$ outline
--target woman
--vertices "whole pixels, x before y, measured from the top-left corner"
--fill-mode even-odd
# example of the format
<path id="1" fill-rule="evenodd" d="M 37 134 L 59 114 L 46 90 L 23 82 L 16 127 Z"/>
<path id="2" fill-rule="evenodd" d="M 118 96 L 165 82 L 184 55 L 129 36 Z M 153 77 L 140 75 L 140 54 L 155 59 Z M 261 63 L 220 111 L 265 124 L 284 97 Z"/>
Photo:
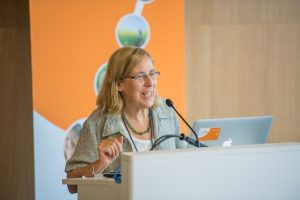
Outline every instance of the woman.
<path id="1" fill-rule="evenodd" d="M 89 177 L 94 176 L 99 173 L 110 171 L 115 171 L 120 165 L 120 160 L 119 156 L 122 151 L 129 152 L 137 152 L 149 150 L 154 141 L 159 137 L 166 134 L 179 134 L 179 123 L 174 111 L 162 102 L 156 90 L 157 79 L 160 73 L 154 69 L 152 57 L 144 49 L 132 47 L 123 47 L 114 52 L 109 60 L 105 78 L 101 89 L 97 99 L 97 104 L 98 108 L 93 112 L 85 122 L 75 151 L 73 155 L 68 161 L 65 169 L 68 178 L 75 178 L 84 176 Z M 177 139 L 170 139 L 160 144 L 159 149 L 173 149 L 185 147 L 185 144 Z M 68 186 L 70 192 L 74 193 L 77 189 L 73 186 Z"/>

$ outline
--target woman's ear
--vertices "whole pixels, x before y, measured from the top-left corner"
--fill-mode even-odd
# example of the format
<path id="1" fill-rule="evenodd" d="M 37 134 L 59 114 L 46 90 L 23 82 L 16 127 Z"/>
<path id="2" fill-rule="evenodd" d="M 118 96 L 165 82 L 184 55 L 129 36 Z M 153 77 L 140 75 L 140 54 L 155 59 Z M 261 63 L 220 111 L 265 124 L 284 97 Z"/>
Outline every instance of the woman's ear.
<path id="1" fill-rule="evenodd" d="M 119 93 L 120 92 L 123 91 L 123 84 L 122 84 L 119 82 L 117 86 L 118 88 Z"/>

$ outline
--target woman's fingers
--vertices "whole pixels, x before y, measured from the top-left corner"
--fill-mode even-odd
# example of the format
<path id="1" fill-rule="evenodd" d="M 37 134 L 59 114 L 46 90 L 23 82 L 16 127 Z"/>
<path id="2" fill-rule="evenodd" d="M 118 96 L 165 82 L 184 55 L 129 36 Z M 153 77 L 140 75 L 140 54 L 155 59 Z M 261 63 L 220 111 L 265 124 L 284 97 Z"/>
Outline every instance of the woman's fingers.
<path id="1" fill-rule="evenodd" d="M 117 150 L 115 142 L 112 142 L 109 148 L 111 151 L 111 157 L 114 157 L 112 158 L 116 157 L 116 156 L 118 153 L 118 148 Z"/>
<path id="2" fill-rule="evenodd" d="M 112 157 L 110 158 L 114 158 L 118 156 L 119 156 L 120 152 L 122 152 L 123 136 L 119 136 L 118 138 L 110 138 L 102 141 L 99 146 L 99 151 L 103 153 L 107 156 Z"/>
<path id="3" fill-rule="evenodd" d="M 120 154 L 122 152 L 123 138 L 123 136 L 118 136 L 117 141 L 119 142 L 116 143 L 118 151 Z"/>
<path id="4" fill-rule="evenodd" d="M 110 147 L 108 147 L 103 150 L 104 154 L 110 157 L 113 157 L 113 153 Z"/>
<path id="5" fill-rule="evenodd" d="M 104 142 L 100 144 L 100 151 L 106 155 L 110 157 L 114 157 L 115 153 L 114 146 L 113 148 L 113 143 L 108 142 Z"/>

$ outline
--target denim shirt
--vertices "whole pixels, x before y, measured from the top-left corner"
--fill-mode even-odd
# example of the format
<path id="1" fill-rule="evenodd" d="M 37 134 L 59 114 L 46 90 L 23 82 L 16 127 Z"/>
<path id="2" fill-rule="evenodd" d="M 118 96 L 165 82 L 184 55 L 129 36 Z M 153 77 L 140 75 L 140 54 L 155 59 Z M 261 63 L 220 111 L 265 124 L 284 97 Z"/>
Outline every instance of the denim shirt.
<path id="1" fill-rule="evenodd" d="M 99 159 L 98 150 L 98 144 L 104 139 L 111 137 L 115 137 L 121 134 L 124 138 L 122 147 L 124 152 L 130 152 L 135 151 L 134 147 L 126 129 L 122 126 L 121 117 L 114 117 L 110 115 L 105 115 L 101 114 L 100 110 L 96 109 L 88 118 L 85 122 L 78 142 L 74 153 L 72 157 L 66 162 L 65 172 L 68 172 L 74 169 L 79 167 L 83 167 L 89 164 L 94 162 Z M 166 105 L 164 103 L 163 105 L 153 110 L 153 117 L 154 133 L 155 139 L 158 139 L 160 136 L 170 134 L 180 134 L 179 122 L 174 111 Z M 158 146 L 155 150 L 161 150 L 181 148 L 185 148 L 186 146 L 185 142 L 181 141 L 177 138 L 172 138 L 165 141 Z M 120 156 L 114 160 L 104 172 L 111 171 L 115 171 L 120 165 Z"/>

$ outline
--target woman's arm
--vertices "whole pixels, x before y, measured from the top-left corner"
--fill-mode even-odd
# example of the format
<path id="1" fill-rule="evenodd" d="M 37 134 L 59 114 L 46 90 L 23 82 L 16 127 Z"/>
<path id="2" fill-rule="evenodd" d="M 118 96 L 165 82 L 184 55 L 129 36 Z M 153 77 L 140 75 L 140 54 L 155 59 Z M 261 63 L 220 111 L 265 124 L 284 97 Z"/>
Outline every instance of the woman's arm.
<path id="1" fill-rule="evenodd" d="M 95 162 L 87 165 L 87 166 L 76 168 L 72 170 L 67 173 L 67 178 L 80 178 L 84 176 L 87 177 L 92 177 L 96 174 L 102 173 L 119 155 L 122 152 L 123 136 L 119 136 L 116 138 L 109 138 L 105 140 L 104 140 L 99 144 L 98 149 L 99 159 Z M 68 189 L 70 193 L 76 193 L 77 191 L 77 186 L 75 185 L 68 185 Z"/>
<path id="2" fill-rule="evenodd" d="M 102 162 L 99 160 L 97 160 L 97 161 L 88 165 L 84 167 L 77 168 L 68 172 L 67 174 L 67 178 L 80 178 L 84 176 L 85 177 L 94 177 L 95 174 L 97 174 L 101 173 L 106 169 L 108 165 L 104 163 L 100 163 Z M 70 193 L 77 193 L 77 185 L 67 185 Z"/>

